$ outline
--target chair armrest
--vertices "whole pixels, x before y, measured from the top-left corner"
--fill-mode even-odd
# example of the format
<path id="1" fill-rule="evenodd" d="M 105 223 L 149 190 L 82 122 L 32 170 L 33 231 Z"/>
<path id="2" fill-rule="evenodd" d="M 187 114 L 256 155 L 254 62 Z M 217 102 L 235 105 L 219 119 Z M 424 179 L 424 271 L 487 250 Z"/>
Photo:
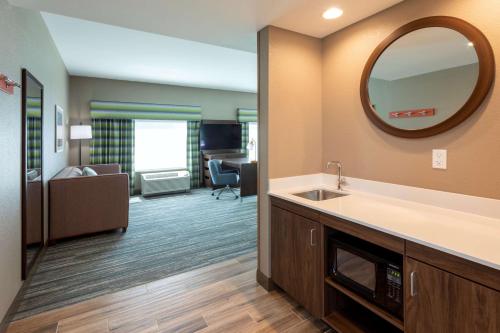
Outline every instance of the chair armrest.
<path id="1" fill-rule="evenodd" d="M 235 174 L 239 175 L 239 169 L 230 169 L 228 170 L 224 170 L 223 169 L 222 174 Z"/>
<path id="2" fill-rule="evenodd" d="M 229 174 L 220 174 L 216 177 L 215 181 L 216 179 L 215 185 L 235 185 L 238 183 L 239 179 L 238 175 L 233 173 Z"/>

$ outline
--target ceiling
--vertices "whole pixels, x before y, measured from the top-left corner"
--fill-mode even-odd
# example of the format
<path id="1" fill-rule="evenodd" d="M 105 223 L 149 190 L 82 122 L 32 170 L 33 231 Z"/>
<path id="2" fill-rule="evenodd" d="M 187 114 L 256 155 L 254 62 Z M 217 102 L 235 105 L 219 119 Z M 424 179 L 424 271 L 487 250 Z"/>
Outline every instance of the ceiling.
<path id="1" fill-rule="evenodd" d="M 410 33 L 397 40 L 385 50 L 377 61 L 371 73 L 371 77 L 390 81 L 457 67 L 478 63 L 478 58 L 476 53 L 474 47 L 468 45 L 469 41 L 465 36 L 454 30 L 446 28 L 435 27 L 416 30 Z"/>
<path id="2" fill-rule="evenodd" d="M 398 3 L 403 0 L 149 0 L 145 1 L 129 0 L 86 0 L 83 6 L 81 0 L 9 0 L 13 5 L 68 17 L 62 18 L 54 15 L 43 14 L 70 74 L 115 78 L 119 74 L 124 79 L 190 85 L 191 77 L 200 78 L 206 70 L 205 80 L 193 81 L 191 85 L 226 89 L 226 83 L 214 83 L 210 80 L 214 69 L 224 63 L 234 71 L 237 67 L 236 79 L 231 90 L 249 91 L 249 84 L 238 83 L 246 74 L 253 83 L 252 91 L 256 91 L 256 33 L 265 26 L 272 25 L 316 37 L 321 38 Z M 156 51 L 156 46 L 150 43 L 158 43 L 163 51 L 158 54 L 164 55 L 167 49 L 184 50 L 183 54 L 173 53 L 186 58 L 170 64 L 166 61 L 158 68 L 160 61 L 150 62 L 151 54 L 143 53 L 143 61 L 139 50 Z M 323 20 L 321 15 L 325 9 L 335 6 L 344 9 L 344 15 L 335 20 Z M 178 66 L 178 62 L 190 62 L 196 67 L 197 73 Z M 238 67 L 248 62 L 248 53 L 253 54 L 254 59 L 249 70 Z M 128 33 L 134 42 L 134 49 L 128 42 L 127 52 L 118 54 L 117 50 L 123 51 L 128 39 Z M 137 71 L 138 63 L 148 67 L 151 71 Z M 76 47 L 87 56 L 78 57 L 72 50 Z M 107 65 L 113 63 L 116 56 L 122 69 Z M 116 45 L 119 41 L 106 39 L 117 37 L 124 39 L 123 45 Z M 209 49 L 205 44 L 223 48 L 223 50 Z M 230 55 L 228 49 L 244 51 Z M 198 42 L 186 48 L 187 41 Z M 149 75 L 157 69 L 158 75 Z M 132 53 L 128 61 L 126 53 Z M 99 52 L 87 51 L 98 48 Z M 168 40 L 160 42 L 162 36 Z M 226 62 L 235 58 L 241 59 L 232 61 Z M 222 59 L 220 53 L 226 55 Z M 144 33 L 142 38 L 138 33 Z"/>
<path id="3" fill-rule="evenodd" d="M 42 15 L 68 70 L 71 75 L 164 84 L 249 92 L 257 92 L 257 61 L 255 53 L 227 48 L 176 38 L 129 29 L 51 14 L 43 13 Z"/>

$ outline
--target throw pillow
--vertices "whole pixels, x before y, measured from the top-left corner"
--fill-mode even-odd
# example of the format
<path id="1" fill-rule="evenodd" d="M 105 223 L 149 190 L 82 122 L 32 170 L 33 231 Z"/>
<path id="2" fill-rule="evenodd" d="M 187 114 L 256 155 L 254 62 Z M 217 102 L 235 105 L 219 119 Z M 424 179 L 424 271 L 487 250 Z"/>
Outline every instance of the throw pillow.
<path id="1" fill-rule="evenodd" d="M 76 167 L 72 167 L 70 171 L 67 176 L 69 178 L 78 177 L 82 176 L 82 170 Z"/>
<path id="2" fill-rule="evenodd" d="M 84 167 L 83 170 L 82 175 L 85 176 L 97 176 L 98 174 L 97 175 L 96 171 L 89 167 Z"/>

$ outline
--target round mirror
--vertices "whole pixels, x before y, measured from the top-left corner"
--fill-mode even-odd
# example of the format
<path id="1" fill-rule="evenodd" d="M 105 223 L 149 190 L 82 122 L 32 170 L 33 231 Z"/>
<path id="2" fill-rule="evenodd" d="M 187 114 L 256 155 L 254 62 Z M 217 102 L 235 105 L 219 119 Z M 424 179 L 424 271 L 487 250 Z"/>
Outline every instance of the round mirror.
<path id="1" fill-rule="evenodd" d="M 361 84 L 361 97 L 365 111 L 371 120 L 380 128 L 391 134 L 404 137 L 423 137 L 437 134 L 457 125 L 475 111 L 486 96 L 492 84 L 494 72 L 494 62 L 491 47 L 482 33 L 471 25 L 459 19 L 448 17 L 431 17 L 412 22 L 400 28 L 385 40 L 374 52 L 366 65 Z"/>

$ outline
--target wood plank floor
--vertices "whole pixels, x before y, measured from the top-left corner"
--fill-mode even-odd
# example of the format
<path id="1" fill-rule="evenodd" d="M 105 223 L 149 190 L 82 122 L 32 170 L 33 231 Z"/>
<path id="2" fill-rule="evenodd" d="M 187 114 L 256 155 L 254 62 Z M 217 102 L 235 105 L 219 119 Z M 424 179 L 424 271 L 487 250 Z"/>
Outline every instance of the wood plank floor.
<path id="1" fill-rule="evenodd" d="M 115 293 L 102 296 L 70 306 L 46 312 L 10 323 L 7 333 L 56 333 L 104 332 L 127 333 L 172 332 L 179 333 L 204 332 L 284 332 L 288 333 L 329 331 L 326 325 L 320 321 L 312 319 L 309 314 L 280 291 L 267 292 L 255 282 L 256 258 L 254 252 L 237 258 Z"/>

